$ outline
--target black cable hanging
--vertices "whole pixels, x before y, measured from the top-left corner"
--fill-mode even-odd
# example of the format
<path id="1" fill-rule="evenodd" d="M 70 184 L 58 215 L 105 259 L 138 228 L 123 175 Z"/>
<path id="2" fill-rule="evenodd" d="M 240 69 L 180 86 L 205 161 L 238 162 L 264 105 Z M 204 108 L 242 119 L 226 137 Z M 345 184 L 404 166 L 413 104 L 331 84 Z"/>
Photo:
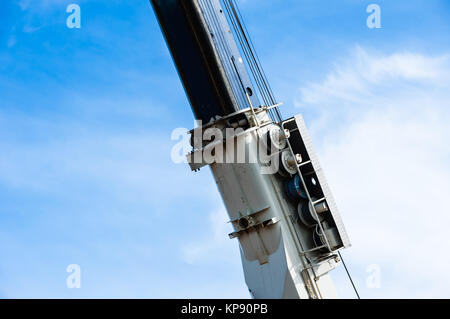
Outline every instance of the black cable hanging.
<path id="1" fill-rule="evenodd" d="M 252 62 L 255 66 L 256 72 L 256 76 L 260 78 L 261 82 L 263 83 L 264 89 L 269 98 L 270 104 L 272 105 L 276 104 L 275 98 L 269 84 L 266 76 L 255 49 L 254 48 L 253 43 L 243 20 L 237 4 L 234 0 L 229 0 L 234 15 L 238 23 L 239 29 L 244 39 L 246 47 L 247 47 L 251 55 Z M 276 107 L 275 109 L 279 121 L 281 121 L 281 115 Z"/>
<path id="2" fill-rule="evenodd" d="M 234 19 L 235 29 L 240 39 L 242 48 L 246 53 L 246 58 L 248 63 L 251 67 L 253 77 L 259 83 L 260 92 L 264 99 L 265 105 L 270 105 L 270 97 L 265 87 L 264 80 L 260 76 L 260 74 L 258 70 L 258 66 L 254 58 L 254 55 L 243 30 L 242 25 L 237 14 L 232 2 L 230 0 L 228 3 L 231 17 L 235 18 Z"/>
<path id="3" fill-rule="evenodd" d="M 264 103 L 268 106 L 276 104 L 276 100 L 275 99 L 260 62 L 259 58 L 255 52 L 254 47 L 244 23 L 242 21 L 242 16 L 236 4 L 233 0 L 223 0 L 226 9 L 232 25 L 251 72 L 251 74 L 257 86 Z M 276 108 L 269 110 L 270 117 L 276 122 L 280 122 L 282 119 L 278 108 Z"/>
<path id="4" fill-rule="evenodd" d="M 228 1 L 224 1 L 225 7 L 236 36 L 242 50 L 245 58 L 250 69 L 252 75 L 257 86 L 264 104 L 269 105 L 270 101 L 266 91 L 264 89 L 263 83 L 259 77 L 254 75 L 257 75 L 256 68 L 251 58 L 251 53 L 249 52 L 249 48 L 245 43 L 243 36 L 238 27 L 238 21 L 236 21 L 236 17 L 232 14 L 232 10 Z M 270 111 L 269 113 L 270 117 L 275 121 L 275 117 Z"/>
<path id="5" fill-rule="evenodd" d="M 220 48 L 224 55 L 223 60 L 223 65 L 225 69 L 226 73 L 232 75 L 237 82 L 241 83 L 241 87 L 237 88 L 232 80 L 230 84 L 233 88 L 233 92 L 235 93 L 235 97 L 239 105 L 243 106 L 248 103 L 245 95 L 245 91 L 241 90 L 242 84 L 240 80 L 239 74 L 233 69 L 234 63 L 233 61 L 229 62 L 228 61 L 232 56 L 230 49 L 226 44 L 225 38 L 222 32 L 216 31 L 215 34 L 217 34 L 217 44 Z M 211 26 L 216 30 L 220 30 L 220 24 L 216 15 L 214 12 L 214 8 L 209 0 L 199 0 L 205 10 L 205 16 L 209 21 L 212 25 Z"/>
<path id="6" fill-rule="evenodd" d="M 236 6 L 237 6 L 233 0 L 230 0 L 230 5 L 232 9 L 233 13 L 236 18 L 239 28 L 239 29 L 242 34 L 243 38 L 244 38 L 246 47 L 248 48 L 251 55 L 252 62 L 254 63 L 257 68 L 258 75 L 263 82 L 265 87 L 265 89 L 268 93 L 268 89 L 267 84 L 263 76 L 262 75 L 261 69 L 256 58 L 256 53 L 254 53 L 248 36 L 247 35 L 245 30 L 246 30 L 243 26 L 244 23 L 239 16 L 237 12 Z"/>
<path id="7" fill-rule="evenodd" d="M 256 58 L 257 63 L 260 67 L 260 69 L 262 72 L 262 77 L 265 83 L 272 101 L 273 105 L 276 104 L 276 99 L 268 80 L 265 72 L 256 50 L 254 46 L 246 25 L 239 8 L 236 2 L 235 1 L 235 6 L 239 16 L 242 22 L 243 27 L 249 41 L 251 49 L 252 49 Z M 280 121 L 282 120 L 281 115 L 278 108 L 276 108 L 277 116 L 278 116 Z"/>
<path id="8" fill-rule="evenodd" d="M 257 71 L 255 71 L 253 63 L 251 63 L 249 54 L 248 50 L 245 45 L 244 41 L 240 32 L 239 31 L 238 27 L 233 15 L 232 14 L 227 1 L 224 1 L 226 9 L 228 14 L 237 38 L 244 54 L 244 56 L 248 63 L 250 70 L 253 76 L 253 74 Z M 262 85 L 259 79 L 260 78 L 254 78 L 259 91 L 260 91 L 263 101 L 265 104 L 268 100 L 266 96 L 264 91 L 262 89 Z"/>
<path id="9" fill-rule="evenodd" d="M 358 299 L 361 299 L 357 289 L 349 272 L 345 262 L 340 252 L 338 251 L 339 256 L 342 262 L 348 277 L 350 281 Z"/>

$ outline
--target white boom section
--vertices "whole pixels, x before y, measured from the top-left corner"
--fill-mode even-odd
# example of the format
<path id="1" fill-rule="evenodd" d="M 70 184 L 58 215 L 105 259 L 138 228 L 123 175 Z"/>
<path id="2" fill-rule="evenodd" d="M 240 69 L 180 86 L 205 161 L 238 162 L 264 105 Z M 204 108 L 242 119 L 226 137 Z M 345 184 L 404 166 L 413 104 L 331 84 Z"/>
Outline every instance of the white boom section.
<path id="1" fill-rule="evenodd" d="M 340 260 L 333 251 L 349 245 L 346 235 L 341 238 L 335 227 L 330 227 L 326 221 L 319 223 L 323 233 L 327 234 L 327 240 L 322 240 L 318 247 L 314 242 L 311 229 L 303 225 L 298 217 L 297 206 L 287 197 L 285 188 L 286 176 L 281 177 L 278 169 L 270 174 L 270 168 L 282 149 L 271 155 L 272 162 L 261 160 L 261 141 L 266 139 L 268 133 L 274 126 L 267 115 L 267 108 L 251 108 L 192 131 L 194 135 L 198 132 L 204 133 L 208 128 L 223 130 L 226 124 L 230 124 L 237 116 L 236 123 L 244 123 L 242 116 L 248 120 L 241 132 L 196 148 L 188 157 L 192 169 L 196 170 L 205 165 L 209 164 L 226 208 L 231 222 L 235 230 L 229 237 L 239 239 L 241 256 L 246 282 L 253 298 L 299 298 L 304 299 L 337 298 L 336 292 L 328 272 L 336 267 Z M 214 160 L 198 162 L 199 155 L 214 154 Z M 290 143 L 285 143 L 285 149 L 291 149 Z M 242 161 L 242 154 L 245 154 L 245 161 Z M 318 216 L 317 220 L 325 220 Z M 333 200 L 327 198 L 326 202 Z"/>

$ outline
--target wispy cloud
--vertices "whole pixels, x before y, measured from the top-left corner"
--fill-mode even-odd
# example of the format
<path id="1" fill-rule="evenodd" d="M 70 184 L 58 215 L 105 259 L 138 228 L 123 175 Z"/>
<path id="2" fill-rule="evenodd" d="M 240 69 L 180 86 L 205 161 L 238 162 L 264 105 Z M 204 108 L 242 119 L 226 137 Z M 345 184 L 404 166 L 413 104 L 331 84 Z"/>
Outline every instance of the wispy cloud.
<path id="1" fill-rule="evenodd" d="M 448 55 L 434 56 L 427 56 L 407 52 L 388 55 L 378 54 L 372 54 L 357 46 L 348 59 L 335 64 L 334 70 L 328 74 L 323 82 L 309 84 L 300 89 L 300 95 L 296 102 L 299 107 L 305 106 L 318 111 L 323 115 L 331 113 L 338 114 L 349 113 L 347 109 L 366 112 L 368 107 L 372 108 L 384 108 L 387 103 L 395 104 L 393 98 L 398 99 L 406 94 L 423 96 L 423 92 L 417 89 L 431 88 L 434 90 L 446 88 L 449 82 L 450 76 L 448 71 L 450 67 L 450 60 Z M 364 107 L 355 107 L 355 103 L 364 103 Z M 397 108 L 404 105 L 396 105 Z M 381 106 L 378 102 L 383 102 Z"/>
<path id="2" fill-rule="evenodd" d="M 361 288 L 365 286 L 365 266 L 378 263 L 382 270 L 382 289 L 363 290 L 366 297 L 449 297 L 450 275 L 447 270 L 450 259 L 443 251 L 447 241 L 447 226 L 450 222 L 450 209 L 445 201 L 450 187 L 450 146 L 444 142 L 450 140 L 450 67 L 448 55 L 432 56 L 406 52 L 391 54 L 372 54 L 361 48 L 357 48 L 348 59 L 338 64 L 321 83 L 312 83 L 302 88 L 296 104 L 305 110 L 313 110 L 318 113 L 316 119 L 309 123 L 328 177 L 342 212 L 354 246 L 348 253 L 355 269 Z"/>
<path id="3" fill-rule="evenodd" d="M 42 10 L 49 9 L 55 6 L 67 5 L 71 3 L 73 3 L 72 2 L 65 0 L 42 0 L 38 1 L 26 0 L 17 0 L 16 2 L 19 7 L 23 10 Z M 77 3 L 84 2 L 83 0 L 78 0 Z"/>
<path id="4" fill-rule="evenodd" d="M 224 208 L 222 207 L 209 215 L 209 232 L 203 232 L 204 237 L 189 241 L 182 246 L 182 251 L 183 259 L 186 263 L 190 264 L 207 263 L 212 261 L 215 263 L 219 261 L 236 264 L 240 264 L 239 250 L 237 248 L 237 242 L 229 239 L 228 234 L 232 232 L 232 227 L 228 222 L 229 218 Z"/>

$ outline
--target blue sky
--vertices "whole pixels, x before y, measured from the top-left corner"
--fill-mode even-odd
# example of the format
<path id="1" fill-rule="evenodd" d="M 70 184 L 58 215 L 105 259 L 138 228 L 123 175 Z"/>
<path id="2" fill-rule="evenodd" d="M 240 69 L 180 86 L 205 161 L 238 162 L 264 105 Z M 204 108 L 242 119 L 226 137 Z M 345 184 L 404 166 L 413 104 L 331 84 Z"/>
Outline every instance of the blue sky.
<path id="1" fill-rule="evenodd" d="M 174 128 L 193 126 L 193 116 L 152 10 L 148 1 L 119 1 L 11 0 L 4 3 L 0 12 L 0 202 L 0 297 L 88 297 L 191 297 L 248 297 L 241 268 L 237 242 L 228 239 L 227 234 L 231 230 L 214 182 L 207 168 L 194 175 L 186 165 L 171 163 L 170 152 L 175 142 L 169 139 Z M 449 297 L 450 274 L 446 272 L 450 259 L 442 250 L 448 242 L 446 225 L 450 222 L 449 210 L 441 201 L 448 196 L 450 176 L 449 121 L 450 45 L 450 2 L 444 1 L 274 0 L 270 1 L 240 0 L 241 9 L 276 96 L 286 104 L 281 108 L 285 117 L 300 113 L 305 116 L 318 152 L 354 246 L 343 253 L 363 297 Z M 382 29 L 371 30 L 366 27 L 366 7 L 371 3 L 379 4 L 382 11 Z M 81 6 L 82 29 L 68 29 L 66 8 L 72 2 Z M 67 289 L 68 264 L 80 264 L 82 289 Z M 377 265 L 381 271 L 381 288 L 371 289 L 366 286 L 369 265 Z M 353 297 L 342 268 L 333 273 L 341 297 Z"/>

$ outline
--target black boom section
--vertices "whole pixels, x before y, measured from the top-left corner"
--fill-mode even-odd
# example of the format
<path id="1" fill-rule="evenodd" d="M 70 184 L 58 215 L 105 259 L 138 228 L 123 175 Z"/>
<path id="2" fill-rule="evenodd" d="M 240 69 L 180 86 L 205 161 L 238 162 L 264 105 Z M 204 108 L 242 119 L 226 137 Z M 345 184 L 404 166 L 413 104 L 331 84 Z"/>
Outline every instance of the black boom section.
<path id="1" fill-rule="evenodd" d="M 196 119 L 208 122 L 217 115 L 222 116 L 230 114 L 238 110 L 229 84 L 209 32 L 197 0 L 150 0 L 157 16 L 162 30 L 188 97 Z"/>

